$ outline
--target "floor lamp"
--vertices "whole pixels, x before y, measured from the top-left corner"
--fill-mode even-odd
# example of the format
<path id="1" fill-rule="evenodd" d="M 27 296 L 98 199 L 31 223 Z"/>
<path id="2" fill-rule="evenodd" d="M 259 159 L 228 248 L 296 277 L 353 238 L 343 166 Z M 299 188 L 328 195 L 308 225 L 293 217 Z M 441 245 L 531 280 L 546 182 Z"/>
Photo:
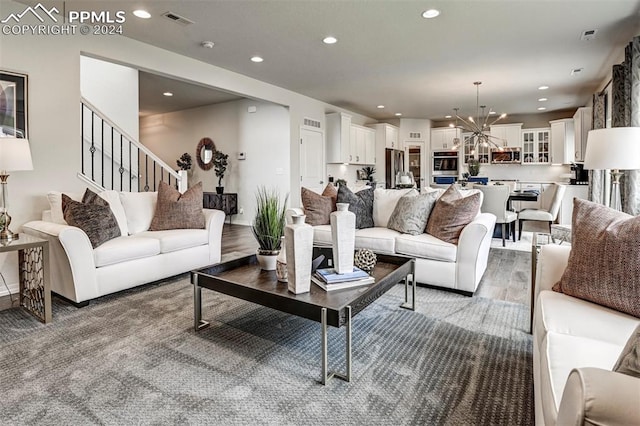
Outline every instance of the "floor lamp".
<path id="1" fill-rule="evenodd" d="M 1 190 L 0 203 L 0 242 L 7 242 L 18 239 L 18 235 L 10 231 L 9 226 L 11 222 L 11 217 L 8 213 L 8 179 L 10 171 L 14 171 L 33 170 L 30 148 L 28 140 L 23 138 L 5 137 L 0 137 L 0 184 Z"/>
<path id="2" fill-rule="evenodd" d="M 611 170 L 612 181 L 610 207 L 617 210 L 621 211 L 620 178 L 623 173 L 619 170 L 640 170 L 640 127 L 616 127 L 612 128 L 598 129 L 589 131 L 584 162 L 584 168 L 594 170 Z"/>

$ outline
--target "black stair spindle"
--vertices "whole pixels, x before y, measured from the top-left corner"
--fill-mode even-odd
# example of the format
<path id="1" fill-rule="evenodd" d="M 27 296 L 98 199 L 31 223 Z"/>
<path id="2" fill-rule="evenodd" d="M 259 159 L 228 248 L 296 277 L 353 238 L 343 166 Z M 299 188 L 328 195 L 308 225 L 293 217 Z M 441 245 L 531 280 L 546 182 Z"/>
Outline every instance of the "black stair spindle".
<path id="1" fill-rule="evenodd" d="M 91 145 L 90 149 L 91 157 L 91 178 L 94 182 L 95 181 L 94 170 L 95 167 L 94 162 L 95 147 L 94 143 L 95 131 L 94 133 L 95 121 L 95 114 L 92 110 L 91 121 Z"/>
<path id="2" fill-rule="evenodd" d="M 101 185 L 104 189 L 104 158 L 105 154 L 104 149 L 104 119 L 101 118 L 101 170 Z"/>
<path id="3" fill-rule="evenodd" d="M 120 166 L 119 170 L 120 176 L 120 190 L 122 191 L 124 190 L 123 185 L 123 176 L 124 172 L 123 161 L 123 137 L 121 133 L 120 138 Z"/>
<path id="4" fill-rule="evenodd" d="M 111 168 L 110 166 L 111 172 L 111 190 L 115 189 L 114 186 L 114 154 L 115 156 L 114 149 L 114 129 L 115 128 L 111 127 Z"/>

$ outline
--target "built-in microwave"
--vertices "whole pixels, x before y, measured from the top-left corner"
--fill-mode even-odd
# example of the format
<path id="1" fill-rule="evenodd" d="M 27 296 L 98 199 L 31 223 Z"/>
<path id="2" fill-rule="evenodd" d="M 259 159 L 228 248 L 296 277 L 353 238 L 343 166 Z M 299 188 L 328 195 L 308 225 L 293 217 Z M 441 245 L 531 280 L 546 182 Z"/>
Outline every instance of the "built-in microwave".
<path id="1" fill-rule="evenodd" d="M 503 150 L 493 148 L 491 151 L 491 164 L 510 164 L 521 163 L 521 149 L 517 147 L 505 147 L 501 149 Z"/>
<path id="2" fill-rule="evenodd" d="M 433 163 L 432 174 L 433 176 L 442 175 L 458 175 L 458 159 L 459 155 L 458 151 L 433 151 Z"/>

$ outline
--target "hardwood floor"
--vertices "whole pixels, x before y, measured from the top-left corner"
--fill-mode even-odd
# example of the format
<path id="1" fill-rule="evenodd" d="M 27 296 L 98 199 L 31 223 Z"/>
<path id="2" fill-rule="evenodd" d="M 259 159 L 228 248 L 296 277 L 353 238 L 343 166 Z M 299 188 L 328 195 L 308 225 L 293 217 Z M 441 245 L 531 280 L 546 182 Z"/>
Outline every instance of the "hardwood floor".
<path id="1" fill-rule="evenodd" d="M 491 248 L 487 269 L 474 296 L 527 304 L 529 303 L 531 271 L 531 254 L 528 252 Z M 233 252 L 241 252 L 253 255 L 258 246 L 249 226 L 225 224 L 223 229 L 222 244 L 222 254 L 227 254 Z"/>

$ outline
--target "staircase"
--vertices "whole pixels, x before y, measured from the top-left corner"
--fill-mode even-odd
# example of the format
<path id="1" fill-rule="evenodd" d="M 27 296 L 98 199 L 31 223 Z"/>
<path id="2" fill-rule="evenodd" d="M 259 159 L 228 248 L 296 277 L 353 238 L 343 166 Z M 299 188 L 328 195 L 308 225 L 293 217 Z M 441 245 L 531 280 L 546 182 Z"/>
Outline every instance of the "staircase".
<path id="1" fill-rule="evenodd" d="M 185 171 L 177 172 L 134 138 L 130 136 L 87 100 L 81 97 L 81 170 L 77 176 L 90 186 L 97 190 L 108 189 L 131 192 L 156 191 L 162 180 L 182 192 L 187 189 L 187 177 Z"/>

